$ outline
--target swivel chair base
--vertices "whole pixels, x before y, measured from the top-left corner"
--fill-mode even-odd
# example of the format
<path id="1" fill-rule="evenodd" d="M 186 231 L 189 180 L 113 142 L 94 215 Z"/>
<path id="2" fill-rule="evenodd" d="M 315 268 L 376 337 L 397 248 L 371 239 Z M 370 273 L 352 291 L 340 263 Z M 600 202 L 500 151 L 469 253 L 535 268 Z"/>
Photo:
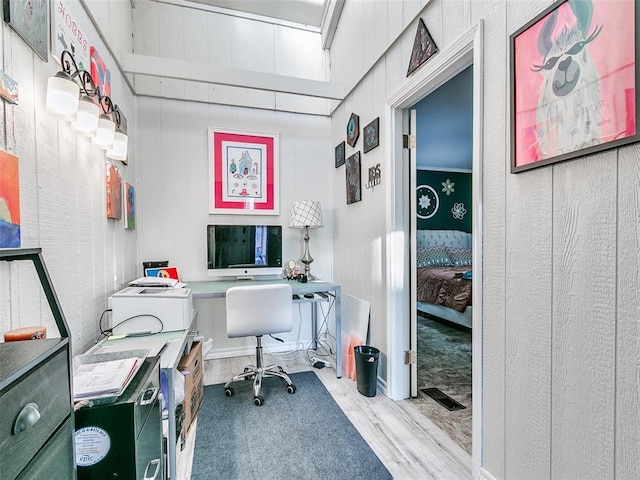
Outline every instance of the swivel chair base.
<path id="1" fill-rule="evenodd" d="M 227 397 L 233 396 L 234 390 L 230 385 L 237 381 L 254 379 L 253 390 L 254 403 L 257 407 L 263 405 L 264 401 L 262 394 L 262 380 L 266 377 L 279 377 L 285 382 L 287 391 L 290 395 L 296 392 L 296 388 L 285 371 L 278 365 L 270 365 L 263 368 L 263 358 L 261 340 L 262 336 L 257 336 L 256 355 L 256 366 L 252 365 L 245 367 L 243 373 L 237 374 L 226 383 L 224 387 L 224 392 Z"/>

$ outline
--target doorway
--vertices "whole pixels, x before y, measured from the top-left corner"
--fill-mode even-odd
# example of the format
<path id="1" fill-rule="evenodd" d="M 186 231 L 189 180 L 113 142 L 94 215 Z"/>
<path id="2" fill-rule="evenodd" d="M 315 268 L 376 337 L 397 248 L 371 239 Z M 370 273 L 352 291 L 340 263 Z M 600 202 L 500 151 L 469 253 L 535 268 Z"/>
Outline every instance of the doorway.
<path id="1" fill-rule="evenodd" d="M 473 193 L 472 205 L 473 219 L 473 279 L 472 294 L 474 309 L 472 318 L 473 370 L 473 399 L 472 466 L 475 478 L 479 478 L 481 461 L 482 389 L 482 228 L 481 208 L 482 188 L 482 78 L 483 74 L 482 57 L 483 26 L 481 21 L 453 44 L 433 57 L 409 78 L 404 83 L 396 92 L 387 99 L 388 139 L 394 168 L 389 169 L 388 180 L 385 184 L 388 205 L 386 250 L 388 278 L 387 314 L 388 318 L 388 345 L 389 359 L 387 373 L 386 395 L 397 400 L 409 398 L 411 393 L 411 349 L 410 320 L 415 304 L 408 294 L 412 291 L 411 262 L 415 255 L 415 242 L 411 240 L 409 197 L 415 193 L 415 182 L 411 186 L 409 151 L 404 147 L 403 134 L 408 132 L 410 107 L 471 65 L 473 65 L 473 169 L 472 177 Z M 404 323 L 393 319 L 407 319 Z"/>
<path id="2" fill-rule="evenodd" d="M 412 350 L 416 351 L 416 362 L 411 375 L 411 403 L 471 456 L 472 445 L 472 190 L 473 122 L 473 66 L 470 65 L 411 107 L 410 114 L 410 130 L 415 139 L 415 148 L 411 148 L 411 175 L 415 180 L 416 188 L 411 200 L 411 235 L 416 254 L 411 266 L 413 283 L 411 331 Z"/>

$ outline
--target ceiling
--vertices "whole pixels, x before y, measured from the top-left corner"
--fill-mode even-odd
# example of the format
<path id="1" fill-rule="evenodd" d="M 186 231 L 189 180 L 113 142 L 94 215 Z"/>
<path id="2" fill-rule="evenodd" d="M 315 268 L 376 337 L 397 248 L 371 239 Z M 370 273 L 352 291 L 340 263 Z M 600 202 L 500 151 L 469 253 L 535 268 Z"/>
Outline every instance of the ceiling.
<path id="1" fill-rule="evenodd" d="M 308 25 L 320 28 L 326 4 L 329 0 L 191 0 L 198 3 L 269 17 L 286 21 Z"/>

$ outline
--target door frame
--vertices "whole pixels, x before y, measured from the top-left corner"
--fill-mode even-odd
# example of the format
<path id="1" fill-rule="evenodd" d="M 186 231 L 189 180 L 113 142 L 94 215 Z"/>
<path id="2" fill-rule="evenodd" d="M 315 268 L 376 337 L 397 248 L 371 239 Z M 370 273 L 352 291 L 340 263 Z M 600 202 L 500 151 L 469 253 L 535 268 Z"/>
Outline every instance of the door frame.
<path id="1" fill-rule="evenodd" d="M 387 300 L 387 344 L 388 360 L 386 392 L 391 399 L 398 400 L 410 398 L 410 368 L 404 362 L 404 352 L 410 349 L 409 321 L 411 312 L 411 301 L 409 293 L 414 284 L 410 276 L 411 246 L 413 241 L 410 229 L 410 195 L 414 194 L 410 189 L 409 152 L 403 146 L 402 136 L 408 129 L 410 107 L 469 66 L 473 64 L 473 135 L 472 162 L 473 262 L 474 274 L 472 290 L 473 315 L 472 324 L 472 351 L 473 431 L 472 469 L 474 478 L 480 478 L 482 426 L 482 211 L 483 66 L 483 24 L 481 20 L 449 47 L 435 55 L 420 69 L 404 81 L 400 88 L 386 100 L 385 111 L 388 128 L 386 139 L 390 147 L 391 165 L 385 186 L 388 203 L 386 211 L 387 240 L 386 244 Z"/>

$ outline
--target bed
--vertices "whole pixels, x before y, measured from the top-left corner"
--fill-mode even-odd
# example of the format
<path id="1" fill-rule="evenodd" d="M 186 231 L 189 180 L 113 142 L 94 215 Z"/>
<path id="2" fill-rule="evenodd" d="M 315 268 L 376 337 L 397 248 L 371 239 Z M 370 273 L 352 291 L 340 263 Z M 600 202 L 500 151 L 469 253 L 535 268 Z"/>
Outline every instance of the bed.
<path id="1" fill-rule="evenodd" d="M 472 262 L 472 237 L 470 233 L 454 230 L 419 230 L 416 235 L 417 239 L 417 253 L 416 257 L 417 267 L 416 281 L 417 307 L 419 311 L 468 328 L 472 328 L 472 307 L 471 303 L 472 293 Z"/>

